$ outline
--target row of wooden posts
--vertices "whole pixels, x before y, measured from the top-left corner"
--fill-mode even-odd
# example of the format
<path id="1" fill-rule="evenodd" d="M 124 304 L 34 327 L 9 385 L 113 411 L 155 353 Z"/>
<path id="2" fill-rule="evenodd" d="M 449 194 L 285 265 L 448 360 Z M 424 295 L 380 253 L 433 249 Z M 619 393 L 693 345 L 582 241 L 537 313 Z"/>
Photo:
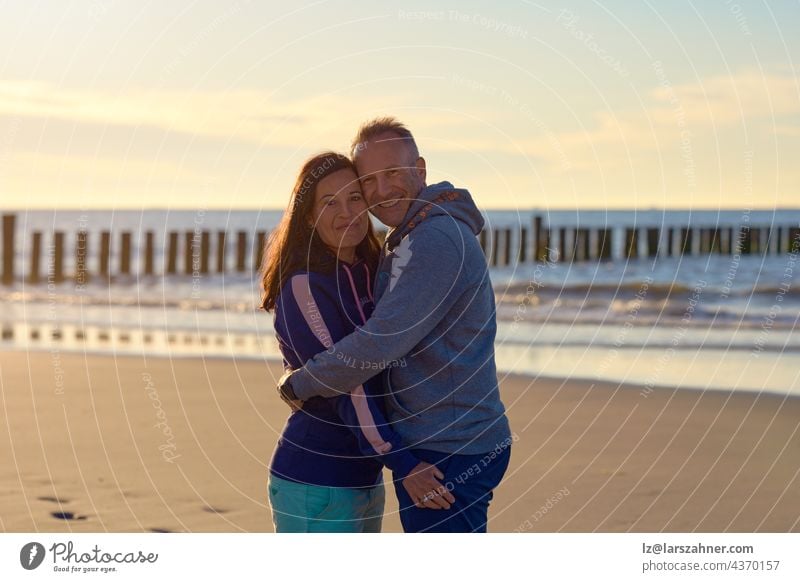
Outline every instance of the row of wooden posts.
<path id="1" fill-rule="evenodd" d="M 536 261 L 572 262 L 618 258 L 627 259 L 717 254 L 722 255 L 781 254 L 800 251 L 800 227 L 794 225 L 717 227 L 667 227 L 663 229 L 655 227 L 586 228 L 566 227 L 553 228 L 543 227 L 541 216 L 533 219 L 530 242 L 528 227 L 506 227 L 480 232 L 480 242 L 490 266 L 499 267 Z M 614 236 L 624 236 L 624 240 L 614 245 Z M 611 254 L 616 247 L 621 253 L 617 258 Z"/>
<path id="2" fill-rule="evenodd" d="M 216 232 L 216 253 L 212 267 L 211 245 L 212 235 L 210 231 L 193 231 L 167 232 L 163 270 L 156 271 L 156 234 L 153 230 L 144 232 L 143 248 L 140 246 L 140 275 L 144 276 L 185 274 L 190 275 L 228 272 L 226 258 L 229 235 L 222 231 Z M 78 230 L 74 247 L 75 272 L 68 276 L 65 272 L 64 265 L 66 232 L 54 231 L 46 280 L 59 283 L 71 278 L 79 284 L 86 284 L 93 275 L 89 272 L 90 240 L 88 231 Z M 133 252 L 133 232 L 121 231 L 119 238 L 118 268 L 116 273 L 111 273 L 112 233 L 108 231 L 100 232 L 97 276 L 108 279 L 115 275 L 132 276 Z M 235 272 L 242 273 L 248 272 L 247 257 L 252 256 L 250 268 L 257 271 L 260 267 L 262 254 L 267 235 L 267 231 L 257 231 L 252 239 L 246 231 L 237 231 L 235 241 Z M 16 272 L 14 264 L 15 253 L 14 240 L 15 215 L 3 215 L 3 262 L 2 283 L 8 285 L 14 281 Z M 35 230 L 31 235 L 31 245 L 27 254 L 30 262 L 27 281 L 34 284 L 42 281 L 42 266 L 43 233 Z M 183 270 L 178 270 L 180 239 L 183 238 Z"/>
<path id="3" fill-rule="evenodd" d="M 541 216 L 535 216 L 530 227 L 504 227 L 481 231 L 479 239 L 490 266 L 499 267 L 536 261 L 579 261 L 698 254 L 779 254 L 800 249 L 800 229 L 796 226 L 751 226 L 695 228 L 686 227 L 650 228 L 623 227 L 594 229 L 569 227 L 544 228 Z M 227 245 L 233 244 L 235 251 L 234 271 L 238 273 L 258 271 L 268 231 L 237 231 L 232 241 L 227 232 L 191 231 L 171 231 L 165 234 L 164 264 L 157 269 L 156 256 L 157 241 L 155 231 L 144 231 L 143 245 L 139 245 L 139 276 L 228 273 Z M 77 231 L 74 248 L 75 270 L 68 276 L 65 272 L 66 232 L 54 231 L 46 279 L 57 283 L 70 279 L 80 284 L 87 283 L 92 276 L 109 279 L 116 275 L 133 276 L 133 232 L 121 231 L 118 240 L 112 240 L 112 231 L 99 232 L 97 273 L 90 274 L 88 264 L 92 242 L 87 231 Z M 10 285 L 15 279 L 15 214 L 3 215 L 2 228 L 2 284 Z M 27 275 L 28 282 L 37 283 L 43 281 L 42 270 L 43 232 L 31 232 L 30 246 L 27 253 L 30 266 Z M 112 247 L 119 242 L 117 269 L 112 273 Z M 613 248 L 621 249 L 621 257 L 612 257 Z M 625 236 L 614 245 L 613 236 Z M 210 251 L 215 238 L 215 255 Z M 182 253 L 183 261 L 179 270 L 179 257 Z"/>

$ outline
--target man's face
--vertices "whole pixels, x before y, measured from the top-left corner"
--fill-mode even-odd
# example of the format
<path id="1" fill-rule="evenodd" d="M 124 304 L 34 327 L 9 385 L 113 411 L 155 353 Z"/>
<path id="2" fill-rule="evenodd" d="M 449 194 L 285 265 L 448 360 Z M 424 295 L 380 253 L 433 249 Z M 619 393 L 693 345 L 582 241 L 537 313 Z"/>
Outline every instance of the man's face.
<path id="1" fill-rule="evenodd" d="M 411 203 L 416 199 L 419 193 L 425 186 L 425 161 L 421 158 L 413 159 L 414 155 L 404 140 L 391 133 L 386 133 L 378 136 L 373 140 L 361 145 L 356 152 L 355 162 L 364 194 L 372 212 L 381 222 L 390 227 L 395 227 L 401 224 Z"/>

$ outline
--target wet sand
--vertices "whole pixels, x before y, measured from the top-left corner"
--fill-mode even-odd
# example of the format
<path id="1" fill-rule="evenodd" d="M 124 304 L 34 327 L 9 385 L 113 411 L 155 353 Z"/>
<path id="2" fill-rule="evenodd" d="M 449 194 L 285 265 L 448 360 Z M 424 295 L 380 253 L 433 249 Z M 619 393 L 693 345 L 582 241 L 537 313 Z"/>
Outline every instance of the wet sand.
<path id="1" fill-rule="evenodd" d="M 266 468 L 288 410 L 275 397 L 273 387 L 281 367 L 273 362 L 226 359 L 120 357 L 49 352 L 1 352 L 0 357 L 0 389 L 3 411 L 0 439 L 0 530 L 8 532 L 163 532 L 273 532 L 266 497 Z M 632 386 L 580 381 L 503 376 L 500 383 L 515 437 L 511 465 L 490 509 L 490 532 L 614 531 L 800 532 L 800 400 L 764 394 L 658 389 L 648 391 Z M 388 488 L 384 531 L 401 531 L 391 484 Z"/>

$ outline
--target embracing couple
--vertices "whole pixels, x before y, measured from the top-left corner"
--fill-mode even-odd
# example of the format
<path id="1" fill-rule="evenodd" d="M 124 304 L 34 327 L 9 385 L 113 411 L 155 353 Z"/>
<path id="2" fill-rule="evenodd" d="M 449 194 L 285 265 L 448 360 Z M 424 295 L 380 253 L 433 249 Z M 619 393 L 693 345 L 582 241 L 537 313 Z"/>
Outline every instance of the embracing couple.
<path id="1" fill-rule="evenodd" d="M 488 505 L 508 466 L 512 439 L 499 391 L 494 357 L 496 327 L 494 296 L 484 256 L 476 237 L 485 223 L 468 192 L 449 183 L 426 185 L 426 165 L 409 130 L 394 118 L 380 118 L 363 125 L 352 143 L 351 158 L 330 151 L 313 157 L 301 167 L 286 214 L 269 241 L 263 268 L 263 309 L 275 312 L 274 327 L 287 371 L 277 389 L 291 411 L 270 464 L 269 497 L 276 532 L 380 532 L 384 507 L 383 466 L 391 470 L 405 532 L 486 532 Z M 369 212 L 391 229 L 381 246 L 373 230 Z"/>

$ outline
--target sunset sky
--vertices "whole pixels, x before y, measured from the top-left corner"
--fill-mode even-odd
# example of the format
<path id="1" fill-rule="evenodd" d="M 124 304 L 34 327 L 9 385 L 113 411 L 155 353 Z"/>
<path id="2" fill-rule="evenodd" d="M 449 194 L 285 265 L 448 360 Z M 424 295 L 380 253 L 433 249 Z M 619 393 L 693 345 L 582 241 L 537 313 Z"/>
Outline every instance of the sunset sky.
<path id="1" fill-rule="evenodd" d="M 297 170 L 306 156 L 328 147 L 345 151 L 359 123 L 377 115 L 393 114 L 410 126 L 428 163 L 430 181 L 448 180 L 468 188 L 483 208 L 743 208 L 800 207 L 800 34 L 800 2 L 699 1 L 431 2 L 275 2 L 21 1 L 3 3 L 0 21 L 0 199 L 2 208 L 284 208 Z"/>

